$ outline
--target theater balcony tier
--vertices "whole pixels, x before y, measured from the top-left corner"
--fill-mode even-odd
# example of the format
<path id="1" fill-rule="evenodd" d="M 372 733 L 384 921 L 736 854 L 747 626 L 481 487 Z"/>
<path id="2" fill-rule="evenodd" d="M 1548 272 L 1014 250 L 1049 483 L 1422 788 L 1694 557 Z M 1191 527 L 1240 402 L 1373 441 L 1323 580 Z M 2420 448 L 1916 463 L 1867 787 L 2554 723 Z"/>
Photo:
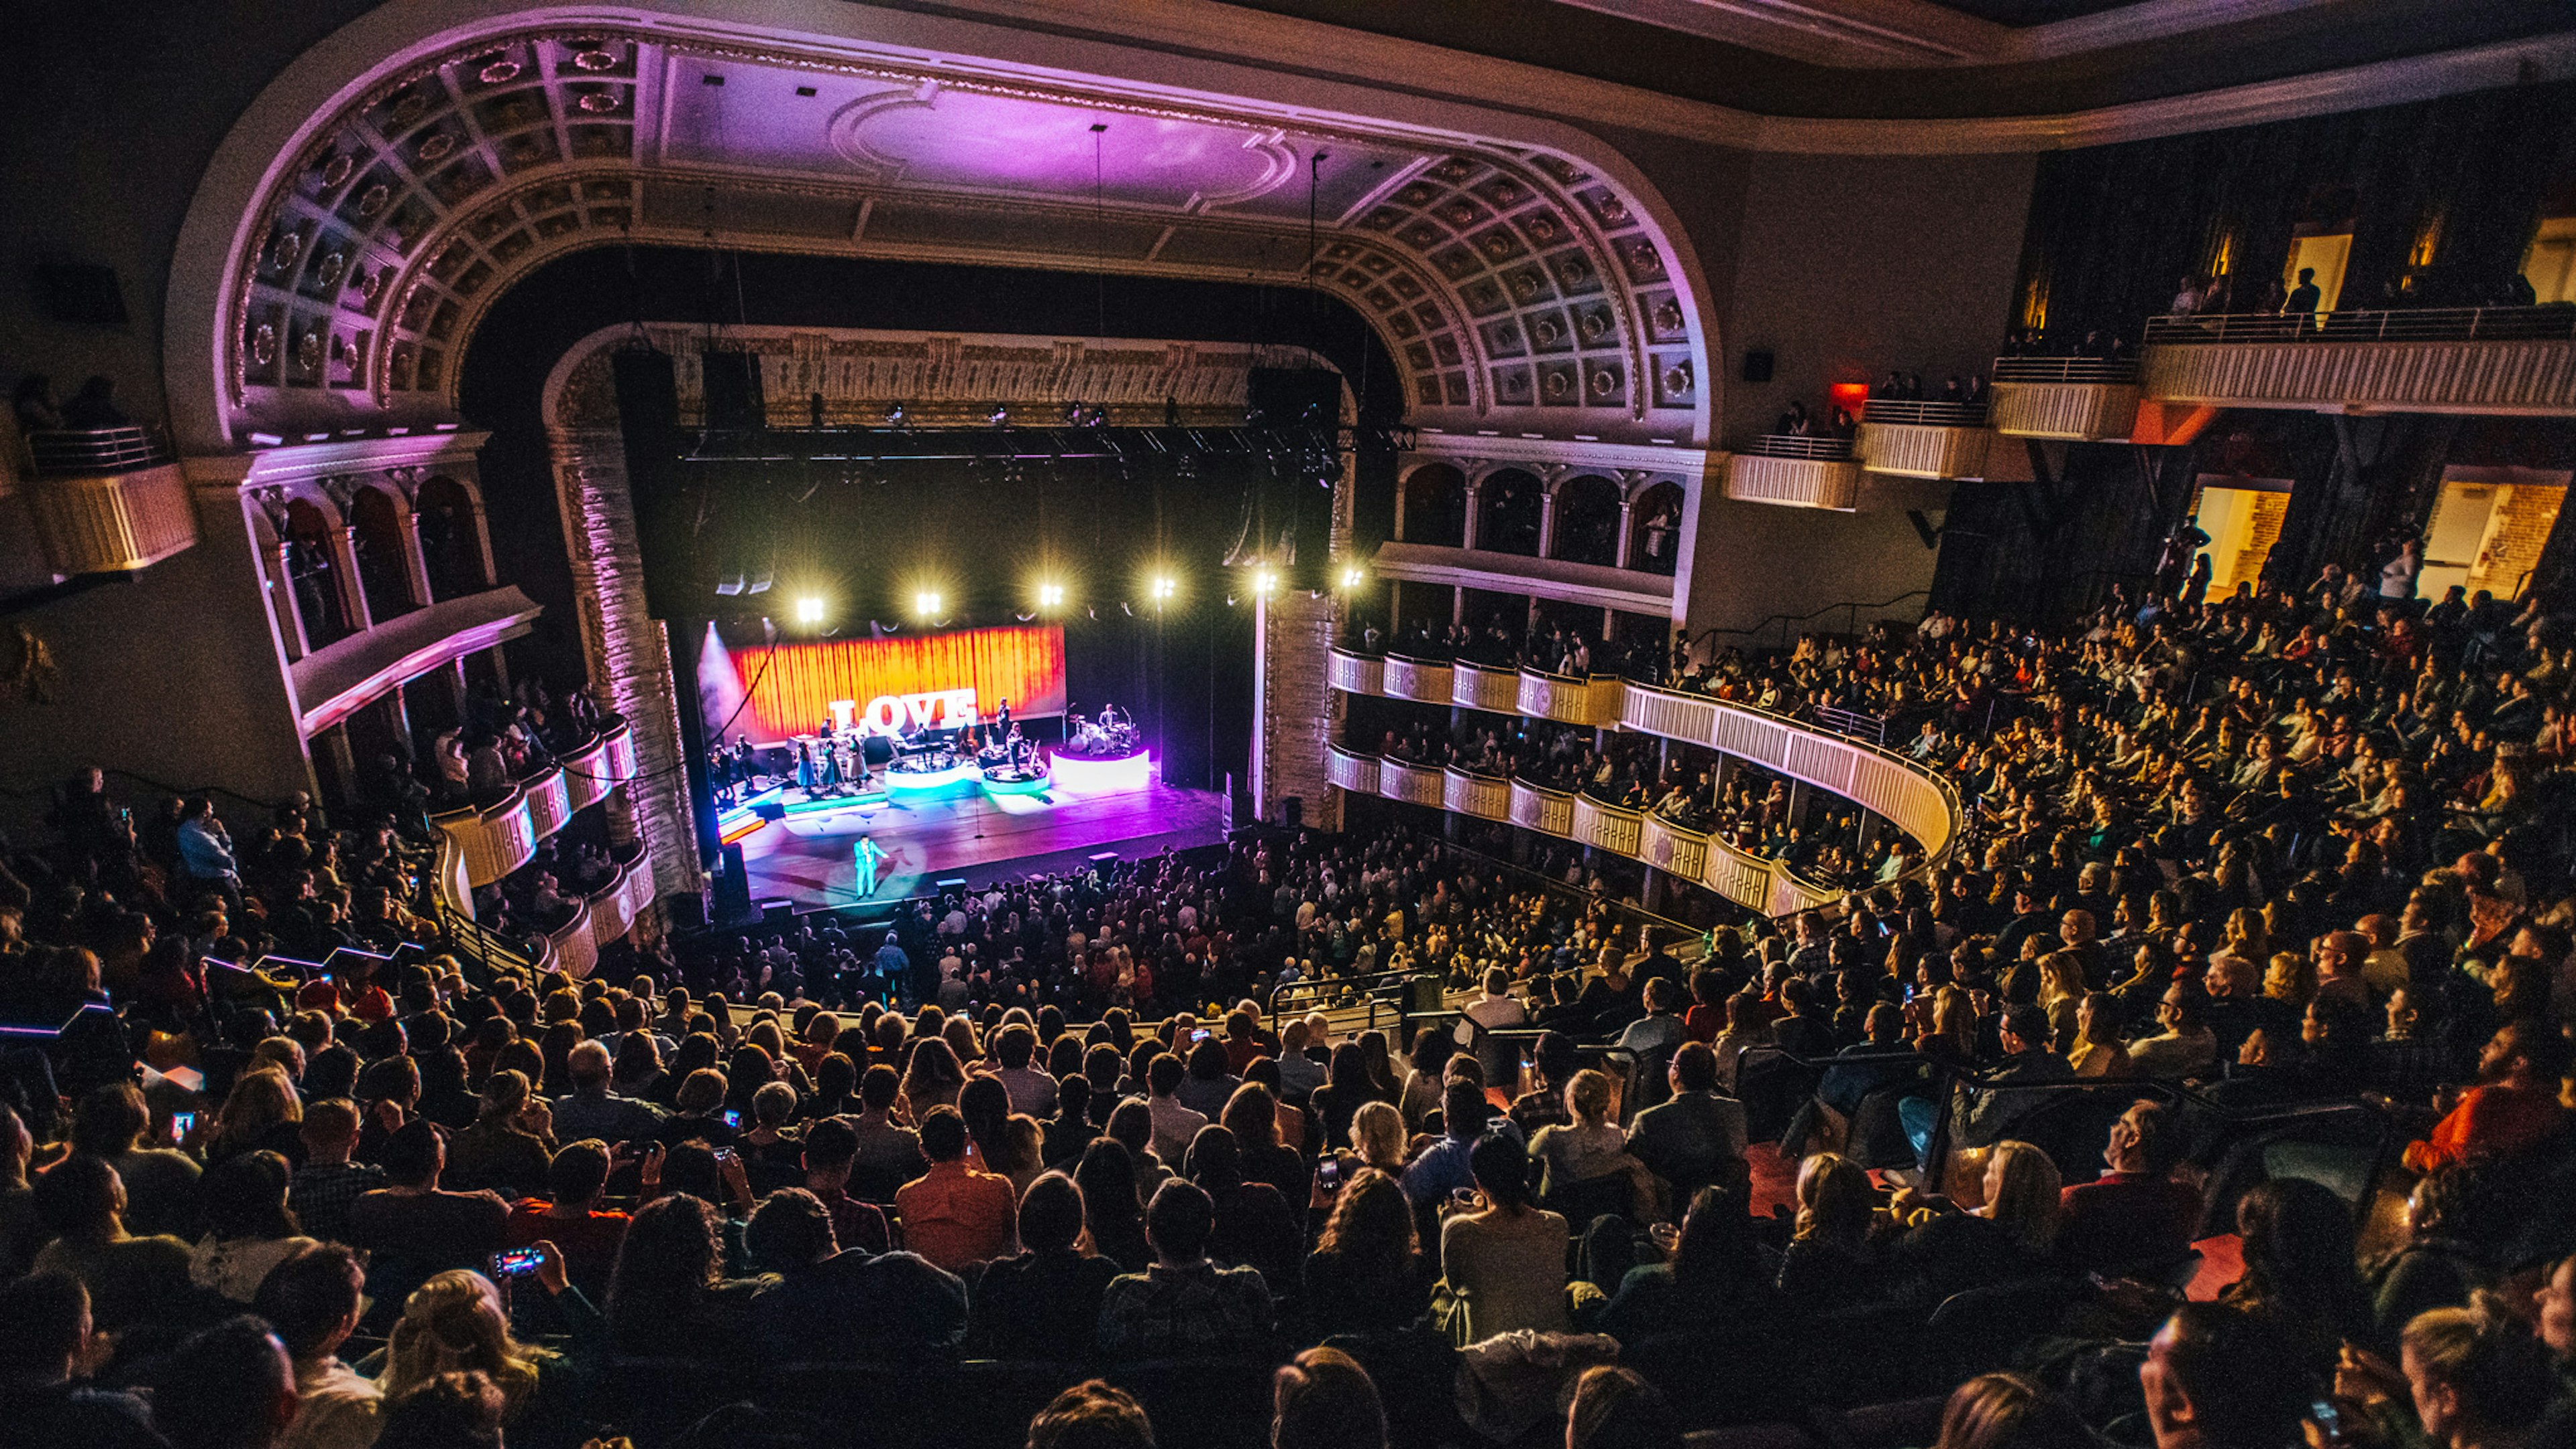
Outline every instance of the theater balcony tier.
<path id="1" fill-rule="evenodd" d="M 50 572 L 62 577 L 132 572 L 182 551 L 198 542 L 196 518 L 183 472 L 146 429 L 127 427 L 63 432 L 36 431 L 27 436 L 32 472 L 18 487 L 36 539 Z"/>
<path id="2" fill-rule="evenodd" d="M 2576 305 L 2538 307 L 2156 317 L 2146 323 L 2142 378 L 2146 397 L 2158 400 L 2219 406 L 2475 414 L 2576 415 Z"/>
<path id="3" fill-rule="evenodd" d="M 1384 579 L 1539 597 L 1583 606 L 1652 615 L 1669 615 L 1672 606 L 1673 578 L 1658 573 L 1512 554 L 1392 540 L 1380 546 L 1369 562 L 1370 571 Z"/>
<path id="4" fill-rule="evenodd" d="M 1984 477 L 1990 437 L 1986 405 L 1931 401 L 1870 400 L 1864 408 L 1856 449 L 1866 472 L 1927 479 L 1970 479 Z"/>
<path id="5" fill-rule="evenodd" d="M 1521 670 L 1515 712 L 1528 716 L 1657 735 L 1745 759 L 1848 800 L 1884 818 L 1923 845 L 1928 866 L 1945 859 L 1964 824 L 1955 793 L 1941 777 L 1900 755 L 1787 718 L 1689 693 L 1599 675 L 1587 680 Z M 1502 821 L 1634 859 L 1701 885 L 1748 909 L 1776 915 L 1830 903 L 1838 891 L 1800 878 L 1786 866 L 1663 818 L 1533 784 L 1391 760 L 1336 745 L 1327 749 L 1327 779 L 1346 791 L 1430 805 L 1482 820 Z M 1338 648 L 1329 655 L 1328 679 L 1345 692 L 1384 695 L 1376 660 Z M 1468 688 L 1463 676 L 1492 677 L 1503 671 L 1453 664 L 1452 690 Z"/>
<path id="6" fill-rule="evenodd" d="M 507 796 L 485 807 L 466 807 L 436 815 L 433 821 L 455 842 L 462 864 L 463 885 L 477 890 L 503 878 L 533 857 L 537 843 L 561 828 L 576 807 L 569 803 L 576 778 L 595 791 L 594 800 L 634 775 L 634 756 L 629 727 L 621 724 L 611 733 L 515 785 Z"/>
<path id="7" fill-rule="evenodd" d="M 576 979 L 586 978 L 594 970 L 602 951 L 625 935 L 652 900 L 650 859 L 641 852 L 620 866 L 612 878 L 580 902 L 573 917 L 546 936 L 541 966 L 559 970 Z"/>
<path id="8" fill-rule="evenodd" d="M 1842 511 L 1854 511 L 1858 502 L 1861 469 L 1851 439 L 1800 435 L 1779 434 L 1757 437 L 1748 447 L 1729 456 L 1725 462 L 1724 495 L 1732 500 Z"/>
<path id="9" fill-rule="evenodd" d="M 1989 416 L 1993 431 L 2004 436 L 2083 441 L 2130 438 L 2134 429 L 2141 395 L 2138 366 L 2134 360 L 2072 357 L 2006 357 L 1994 361 Z"/>
<path id="10" fill-rule="evenodd" d="M 304 735 L 314 736 L 399 685 L 432 670 L 527 633 L 541 608 L 514 585 L 434 602 L 294 660 L 290 668 Z"/>

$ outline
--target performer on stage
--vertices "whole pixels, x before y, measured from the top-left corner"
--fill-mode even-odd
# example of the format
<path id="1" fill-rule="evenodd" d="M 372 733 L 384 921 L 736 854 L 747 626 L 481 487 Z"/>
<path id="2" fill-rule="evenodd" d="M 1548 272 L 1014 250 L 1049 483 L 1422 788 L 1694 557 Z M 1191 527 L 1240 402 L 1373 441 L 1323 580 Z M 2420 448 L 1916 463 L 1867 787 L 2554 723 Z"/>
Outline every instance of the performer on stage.
<path id="1" fill-rule="evenodd" d="M 887 853 L 873 841 L 872 835 L 863 833 L 854 846 L 854 863 L 856 872 L 855 891 L 862 899 L 873 896 L 876 891 L 879 863 L 886 858 Z"/>
<path id="2" fill-rule="evenodd" d="M 827 790 L 836 788 L 842 783 L 841 752 L 836 742 L 828 742 L 822 746 L 820 789 Z"/>
<path id="3" fill-rule="evenodd" d="M 1015 733 L 1010 700 L 1005 696 L 1000 702 L 992 726 L 992 734 L 1001 737 L 1009 737 Z"/>
<path id="4" fill-rule="evenodd" d="M 815 791 L 815 778 L 813 764 L 804 741 L 799 740 L 795 742 L 796 759 L 794 769 L 795 784 L 800 791 L 810 796 Z"/>

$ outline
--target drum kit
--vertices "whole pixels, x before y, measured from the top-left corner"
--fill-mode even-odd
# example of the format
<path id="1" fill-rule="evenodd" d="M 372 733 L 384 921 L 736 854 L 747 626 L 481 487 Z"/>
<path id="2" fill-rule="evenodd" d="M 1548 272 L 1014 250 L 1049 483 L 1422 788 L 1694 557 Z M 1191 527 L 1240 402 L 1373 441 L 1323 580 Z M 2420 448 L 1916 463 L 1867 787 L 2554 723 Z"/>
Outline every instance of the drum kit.
<path id="1" fill-rule="evenodd" d="M 1123 715 L 1112 705 L 1104 704 L 1096 720 L 1077 713 L 1069 716 L 1066 742 L 1062 752 L 1075 755 L 1108 758 L 1121 758 L 1136 753 L 1141 741 L 1131 715 Z"/>

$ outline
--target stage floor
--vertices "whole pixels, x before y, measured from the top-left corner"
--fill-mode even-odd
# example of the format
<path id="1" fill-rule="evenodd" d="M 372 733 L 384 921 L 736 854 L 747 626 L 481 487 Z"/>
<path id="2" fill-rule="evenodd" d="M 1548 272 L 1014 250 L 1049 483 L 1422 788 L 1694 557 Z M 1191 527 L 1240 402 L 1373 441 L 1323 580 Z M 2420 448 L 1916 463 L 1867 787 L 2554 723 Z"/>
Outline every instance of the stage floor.
<path id="1" fill-rule="evenodd" d="M 1112 849 L 1129 858 L 1217 842 L 1224 837 L 1224 801 L 1220 794 L 1164 786 L 1158 774 L 1145 789 L 1082 795 L 1059 788 L 1044 795 L 987 797 L 979 793 L 949 798 L 876 802 L 816 818 L 795 816 L 768 824 L 741 841 L 752 899 L 787 899 L 806 909 L 858 904 L 852 846 L 863 831 L 888 853 L 870 900 L 891 901 L 927 892 L 936 879 L 963 876 L 976 887 L 1001 878 L 1076 868 L 1091 854 Z"/>

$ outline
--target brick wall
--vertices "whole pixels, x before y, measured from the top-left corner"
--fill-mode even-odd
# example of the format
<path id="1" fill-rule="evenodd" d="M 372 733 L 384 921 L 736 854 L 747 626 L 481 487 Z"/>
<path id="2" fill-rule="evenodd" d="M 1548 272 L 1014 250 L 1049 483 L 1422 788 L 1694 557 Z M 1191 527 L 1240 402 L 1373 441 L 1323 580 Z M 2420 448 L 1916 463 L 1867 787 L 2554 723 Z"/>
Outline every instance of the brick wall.
<path id="1" fill-rule="evenodd" d="M 2499 597 L 2511 597 L 2527 574 L 2536 567 L 2565 498 L 2565 488 L 2542 486 L 2501 486 L 2480 554 L 2467 575 L 2466 585 L 2471 597 L 2481 590 L 2491 590 Z"/>

